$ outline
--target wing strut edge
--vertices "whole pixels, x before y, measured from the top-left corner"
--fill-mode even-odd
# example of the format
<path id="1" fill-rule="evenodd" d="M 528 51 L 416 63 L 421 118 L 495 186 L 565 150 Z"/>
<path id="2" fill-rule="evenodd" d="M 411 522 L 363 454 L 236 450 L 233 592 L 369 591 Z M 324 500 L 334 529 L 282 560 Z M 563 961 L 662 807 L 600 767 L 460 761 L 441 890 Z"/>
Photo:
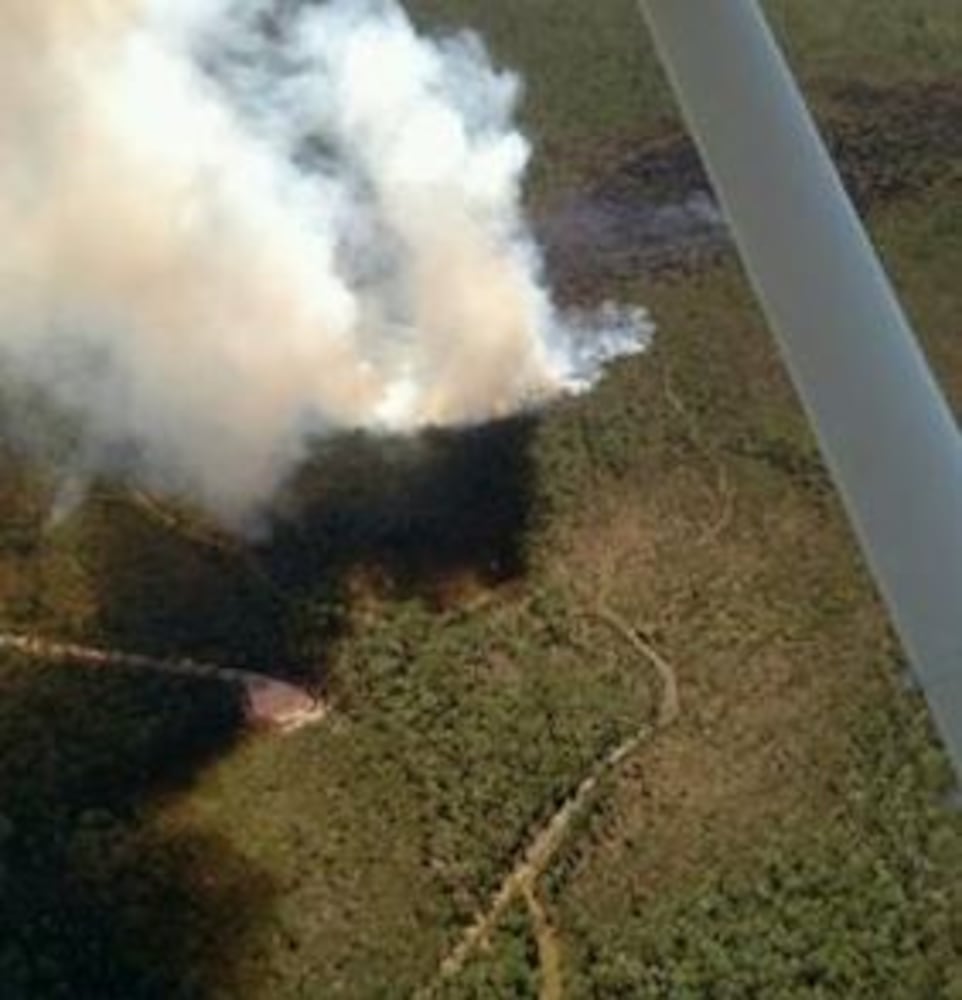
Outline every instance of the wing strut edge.
<path id="1" fill-rule="evenodd" d="M 869 565 L 919 680 L 958 777 L 962 778 L 962 438 L 868 236 L 857 215 L 757 0 L 638 0 L 732 229 L 742 258 L 782 352 Z"/>

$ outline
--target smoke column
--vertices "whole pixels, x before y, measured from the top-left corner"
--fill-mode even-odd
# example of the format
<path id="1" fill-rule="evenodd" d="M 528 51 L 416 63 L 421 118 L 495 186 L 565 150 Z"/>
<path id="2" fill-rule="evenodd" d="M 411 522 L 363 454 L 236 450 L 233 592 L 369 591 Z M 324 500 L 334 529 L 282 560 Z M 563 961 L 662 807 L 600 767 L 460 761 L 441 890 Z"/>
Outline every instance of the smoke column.
<path id="1" fill-rule="evenodd" d="M 313 5 L 252 0 L 2 0 L 0 17 L 0 361 L 7 378 L 35 385 L 78 422 L 92 465 L 122 446 L 137 455 L 137 475 L 153 485 L 182 492 L 230 523 L 240 523 L 265 504 L 316 434 L 352 428 L 401 432 L 481 421 L 589 387 L 610 358 L 642 348 L 651 330 L 643 311 L 607 308 L 594 317 L 559 314 L 544 286 L 541 257 L 522 216 L 521 195 L 529 148 L 513 123 L 520 90 L 516 76 L 495 69 L 476 35 L 423 39 L 394 0 L 341 0 Z"/>

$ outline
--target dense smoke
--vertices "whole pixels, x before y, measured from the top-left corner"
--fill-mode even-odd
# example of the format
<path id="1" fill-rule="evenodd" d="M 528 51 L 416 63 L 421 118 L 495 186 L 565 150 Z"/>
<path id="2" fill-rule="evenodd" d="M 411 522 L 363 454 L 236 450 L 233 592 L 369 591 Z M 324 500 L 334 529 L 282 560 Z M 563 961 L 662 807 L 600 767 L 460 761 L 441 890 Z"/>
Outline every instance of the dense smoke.
<path id="1" fill-rule="evenodd" d="M 516 76 L 495 70 L 476 35 L 425 40 L 393 0 L 343 0 L 311 5 L 255 0 L 3 0 L 0 10 L 0 360 L 9 376 L 38 386 L 79 423 L 91 463 L 122 447 L 136 454 L 139 476 L 187 494 L 228 521 L 241 521 L 265 502 L 315 434 L 346 428 L 401 431 L 486 420 L 590 385 L 606 360 L 641 346 L 650 329 L 642 312 L 607 310 L 592 318 L 559 315 L 543 285 L 541 258 L 521 215 L 521 186 L 530 150 L 513 123 L 520 88 Z"/>

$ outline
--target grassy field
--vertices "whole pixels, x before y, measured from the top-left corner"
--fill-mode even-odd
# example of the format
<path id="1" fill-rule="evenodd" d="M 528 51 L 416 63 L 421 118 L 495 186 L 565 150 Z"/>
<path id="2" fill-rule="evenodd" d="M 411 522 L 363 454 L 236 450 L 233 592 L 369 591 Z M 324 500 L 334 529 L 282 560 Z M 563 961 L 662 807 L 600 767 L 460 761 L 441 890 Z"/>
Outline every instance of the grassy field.
<path id="1" fill-rule="evenodd" d="M 637 0 L 605 0 L 591 5 L 574 0 L 523 0 L 480 3 L 475 0 L 414 0 L 407 5 L 425 26 L 455 29 L 468 25 L 483 33 L 498 63 L 521 71 L 526 83 L 524 120 L 539 153 L 535 174 L 539 191 L 583 180 L 606 150 L 617 156 L 646 140 L 661 139 L 681 129 L 675 105 L 638 12 Z M 958 11 L 943 0 L 886 0 L 870 4 L 860 0 L 816 0 L 766 0 L 765 4 L 806 86 L 821 96 L 852 82 L 889 85 L 951 79 L 957 72 L 962 33 Z"/>
<path id="2" fill-rule="evenodd" d="M 284 738 L 242 733 L 237 704 L 216 686 L 132 675 L 86 673 L 0 658 L 0 996 L 13 998 L 258 997 L 534 997 L 546 988 L 536 926 L 521 898 L 510 905 L 485 944 L 456 976 L 438 980 L 439 965 L 543 824 L 596 763 L 655 715 L 657 672 L 591 614 L 605 608 L 642 633 L 678 676 L 681 716 L 607 774 L 534 887 L 559 949 L 564 997 L 962 997 L 962 818 L 945 807 L 950 775 L 852 541 L 795 399 L 736 261 L 724 251 L 659 270 L 564 267 L 562 295 L 586 303 L 611 296 L 648 305 L 660 329 L 651 352 L 618 365 L 597 391 L 525 420 L 413 442 L 335 441 L 319 447 L 265 541 L 213 550 L 153 519 L 119 484 L 99 483 L 77 513 L 52 530 L 44 527 L 55 484 L 49 465 L 0 454 L 0 627 L 238 664 L 322 682 L 333 709 L 325 724 Z M 943 0 L 771 0 L 770 7 L 953 404 L 962 408 L 962 84 L 962 12 Z M 420 0 L 410 5 L 425 26 L 476 24 L 501 60 L 526 74 L 525 116 L 538 150 L 531 207 L 544 215 L 573 191 L 617 190 L 620 199 L 674 197 L 702 183 L 631 0 Z"/>

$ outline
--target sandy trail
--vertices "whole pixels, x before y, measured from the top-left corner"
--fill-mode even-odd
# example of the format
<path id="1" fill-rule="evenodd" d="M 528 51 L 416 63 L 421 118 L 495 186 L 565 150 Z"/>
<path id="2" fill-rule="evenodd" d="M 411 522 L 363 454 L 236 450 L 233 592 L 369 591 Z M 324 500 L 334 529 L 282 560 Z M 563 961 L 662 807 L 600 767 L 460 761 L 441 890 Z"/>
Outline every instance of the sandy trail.
<path id="1" fill-rule="evenodd" d="M 529 910 L 538 946 L 542 980 L 541 1000 L 559 1000 L 563 993 L 560 941 L 537 894 L 537 882 L 562 844 L 574 819 L 586 810 L 600 781 L 656 734 L 674 723 L 681 711 L 676 675 L 670 663 L 626 621 L 606 607 L 600 606 L 580 613 L 602 623 L 625 641 L 645 664 L 654 669 L 659 679 L 660 697 L 654 720 L 644 720 L 637 730 L 612 750 L 600 757 L 566 800 L 539 830 L 491 898 L 485 910 L 479 913 L 441 964 L 440 980 L 449 979 L 460 972 L 479 946 L 489 939 L 512 902 L 519 897 L 524 899 Z M 431 996 L 430 988 L 420 996 Z"/>
<path id="2" fill-rule="evenodd" d="M 50 663 L 97 668 L 115 668 L 157 672 L 165 674 L 217 680 L 240 689 L 243 699 L 245 721 L 253 727 L 261 727 L 290 732 L 323 719 L 327 713 L 327 705 L 302 687 L 253 671 L 200 662 L 189 659 L 167 659 L 110 649 L 102 649 L 50 640 L 42 637 L 7 633 L 0 633 L 0 651 L 6 651 Z"/>

